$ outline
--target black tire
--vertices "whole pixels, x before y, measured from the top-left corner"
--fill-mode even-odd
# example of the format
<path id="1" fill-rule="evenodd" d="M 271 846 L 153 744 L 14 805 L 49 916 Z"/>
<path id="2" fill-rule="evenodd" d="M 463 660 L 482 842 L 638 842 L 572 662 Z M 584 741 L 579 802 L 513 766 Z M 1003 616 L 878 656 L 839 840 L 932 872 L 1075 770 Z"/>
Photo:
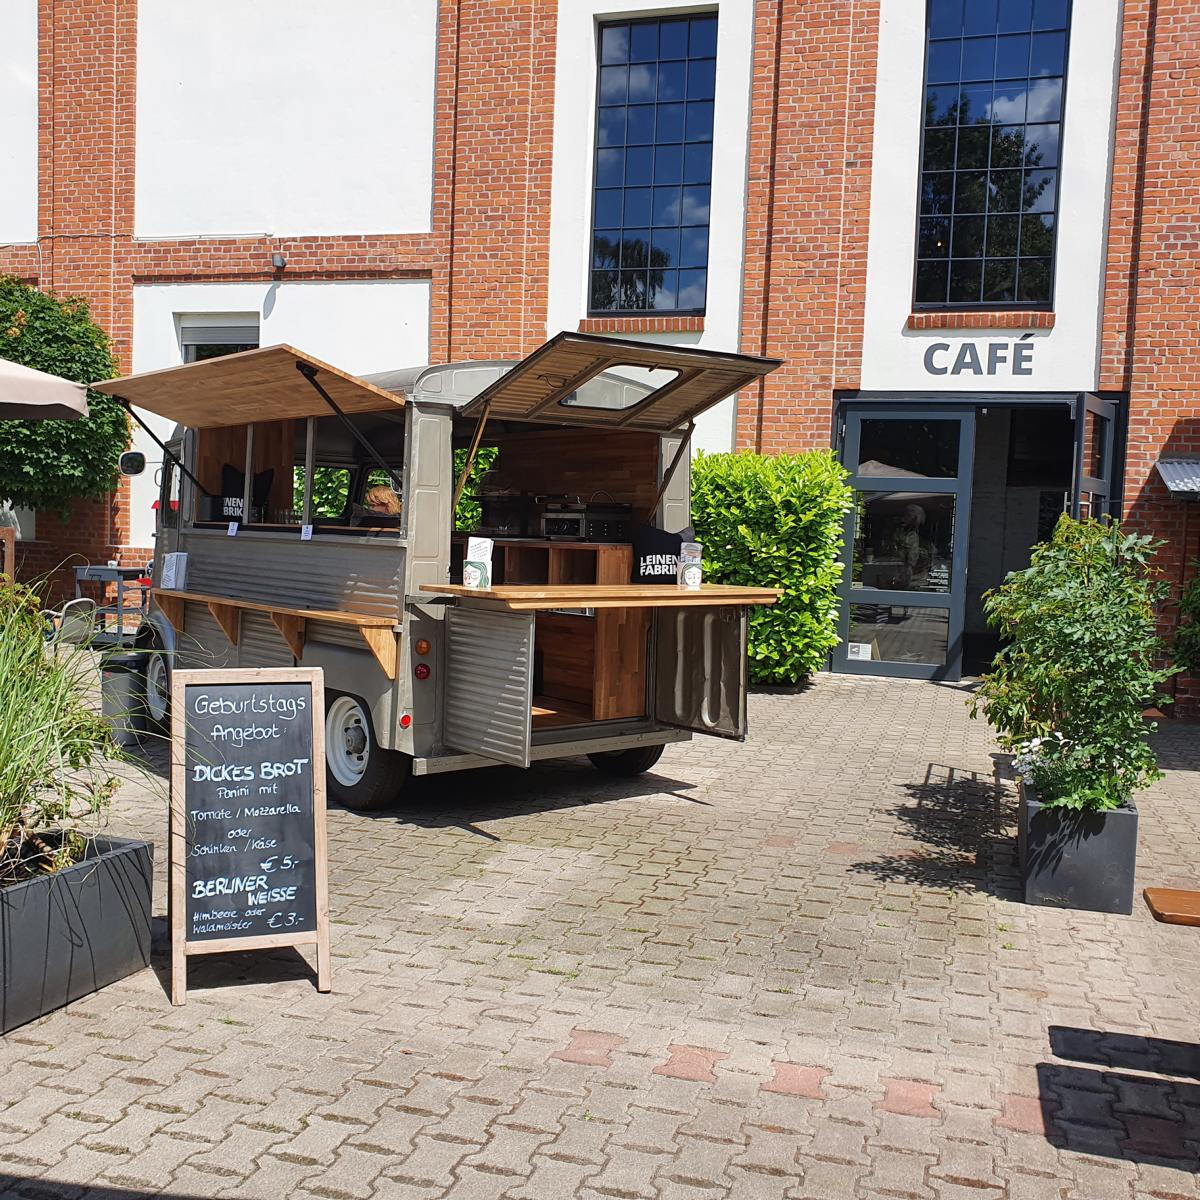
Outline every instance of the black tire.
<path id="1" fill-rule="evenodd" d="M 664 746 L 659 745 L 636 747 L 625 750 L 594 753 L 587 756 L 595 768 L 603 773 L 625 777 L 633 777 L 646 772 L 655 766 L 663 754 Z"/>
<path id="2" fill-rule="evenodd" d="M 412 760 L 408 755 L 379 747 L 368 706 L 356 696 L 331 692 L 326 698 L 326 779 L 328 796 L 345 807 L 355 811 L 371 811 L 386 808 L 397 802 L 411 776 Z"/>
<path id="3" fill-rule="evenodd" d="M 157 634 L 152 636 L 143 646 L 137 648 L 147 656 L 141 682 L 141 694 L 144 704 L 146 726 L 152 734 L 168 736 L 171 730 L 170 698 L 171 694 L 171 666 L 170 657 Z"/>

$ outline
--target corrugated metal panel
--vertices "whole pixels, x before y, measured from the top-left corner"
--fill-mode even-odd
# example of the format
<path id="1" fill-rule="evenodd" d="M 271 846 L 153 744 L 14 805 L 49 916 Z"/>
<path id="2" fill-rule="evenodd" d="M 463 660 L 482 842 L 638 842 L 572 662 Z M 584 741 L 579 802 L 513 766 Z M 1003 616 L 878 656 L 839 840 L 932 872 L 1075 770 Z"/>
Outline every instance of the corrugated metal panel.
<path id="1" fill-rule="evenodd" d="M 357 627 L 317 621 L 307 621 L 306 626 L 306 640 L 310 642 L 321 642 L 367 652 L 367 647 Z"/>
<path id="2" fill-rule="evenodd" d="M 1170 491 L 1176 494 L 1200 494 L 1200 459 L 1159 459 L 1156 464 L 1159 475 Z"/>
<path id="3" fill-rule="evenodd" d="M 188 590 L 289 606 L 387 615 L 399 620 L 402 614 L 405 547 L 347 536 L 337 541 L 301 542 L 297 536 L 257 535 L 247 531 L 233 538 L 205 533 L 186 533 L 181 539 L 181 549 L 188 551 Z"/>
<path id="4" fill-rule="evenodd" d="M 244 610 L 242 614 L 238 652 L 238 666 L 243 667 L 278 667 L 291 666 L 295 663 L 291 651 L 280 632 L 267 614 Z"/>
<path id="5" fill-rule="evenodd" d="M 446 679 L 444 687 L 443 738 L 448 747 L 509 764 L 528 767 L 532 714 L 533 638 L 534 614 L 487 611 L 465 606 L 446 611 Z"/>
<path id="6" fill-rule="evenodd" d="M 176 666 L 186 669 L 210 669 L 230 667 L 237 664 L 237 648 L 231 645 L 223 631 L 204 604 L 190 602 L 185 605 L 185 632 L 177 639 Z"/>
<path id="7" fill-rule="evenodd" d="M 689 607 L 656 610 L 655 677 L 655 717 L 664 723 L 706 734 L 744 739 L 747 731 L 747 654 L 748 622 L 746 608 Z"/>

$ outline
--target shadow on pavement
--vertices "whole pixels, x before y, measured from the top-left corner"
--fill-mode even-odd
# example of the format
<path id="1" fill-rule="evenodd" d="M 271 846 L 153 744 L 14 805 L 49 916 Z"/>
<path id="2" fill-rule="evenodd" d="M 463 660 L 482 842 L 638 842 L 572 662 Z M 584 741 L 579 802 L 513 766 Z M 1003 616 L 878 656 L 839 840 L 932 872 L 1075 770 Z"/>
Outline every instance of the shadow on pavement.
<path id="1" fill-rule="evenodd" d="M 1200 1160 L 1200 1085 L 1115 1071 L 1045 1063 L 1037 1065 L 1039 1096 L 1047 1141 L 1060 1149 L 1127 1161 L 1193 1169 Z"/>
<path id="2" fill-rule="evenodd" d="M 910 799 L 890 810 L 900 830 L 918 843 L 918 847 L 850 865 L 851 870 L 888 882 L 898 882 L 934 888 L 953 888 L 985 892 L 1006 899 L 1019 899 L 1020 893 L 1016 861 L 1016 834 L 1009 831 L 1016 819 L 1016 795 L 1004 785 L 1000 762 L 991 775 L 930 762 L 922 782 L 903 785 Z"/>
<path id="3" fill-rule="evenodd" d="M 1109 1067 L 1147 1071 L 1200 1081 L 1200 1045 L 1194 1043 L 1064 1026 L 1051 1026 L 1048 1030 L 1052 1054 L 1059 1058 Z"/>
<path id="4" fill-rule="evenodd" d="M 1159 722 L 1159 728 L 1150 741 L 1158 755 L 1160 768 L 1169 771 L 1200 771 L 1200 726 L 1194 723 L 1170 720 Z"/>
<path id="5" fill-rule="evenodd" d="M 1060 1149 L 1134 1162 L 1194 1170 L 1200 1159 L 1200 1085 L 1185 1080 L 1200 1079 L 1200 1046 L 1184 1042 L 1066 1026 L 1051 1026 L 1048 1031 L 1051 1050 L 1055 1057 L 1098 1065 L 1102 1068 L 1055 1063 L 1039 1063 L 1037 1069 L 1041 1115 L 1047 1141 Z"/>
<path id="6" fill-rule="evenodd" d="M 703 806 L 710 802 L 690 793 L 697 785 L 652 772 L 630 778 L 603 775 L 581 760 L 561 760 L 551 764 L 536 764 L 527 770 L 515 767 L 492 767 L 411 779 L 396 807 L 354 814 L 365 819 L 411 825 L 427 828 L 458 828 L 492 841 L 503 840 L 476 823 L 532 815 L 629 799 L 668 796 Z"/>
<path id="7" fill-rule="evenodd" d="M 277 950 L 265 951 L 261 950 L 190 956 L 188 960 L 187 984 L 189 993 L 252 984 L 258 985 L 307 980 L 316 988 L 317 978 L 315 970 L 302 955 L 307 948 L 315 954 L 315 948 L 284 947 Z M 171 946 L 169 925 L 165 915 L 152 918 L 151 966 L 165 995 L 169 998 L 171 990 Z M 0 1196 L 7 1194 L 0 1190 Z"/>
<path id="8" fill-rule="evenodd" d="M 22 1200 L 136 1200 L 152 1196 L 167 1200 L 206 1200 L 201 1194 L 167 1190 L 146 1190 L 130 1189 L 108 1185 L 81 1185 L 55 1181 L 44 1177 L 34 1178 L 0 1173 L 0 1196 L 18 1198 Z"/>

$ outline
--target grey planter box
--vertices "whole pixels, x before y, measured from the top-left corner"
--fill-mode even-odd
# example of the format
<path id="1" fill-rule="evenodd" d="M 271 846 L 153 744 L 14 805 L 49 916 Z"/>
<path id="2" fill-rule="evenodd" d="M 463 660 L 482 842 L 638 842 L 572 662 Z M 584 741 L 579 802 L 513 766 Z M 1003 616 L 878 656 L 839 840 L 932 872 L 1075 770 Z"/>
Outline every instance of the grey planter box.
<path id="1" fill-rule="evenodd" d="M 71 868 L 0 889 L 0 1033 L 6 1032 L 80 998 L 150 964 L 152 885 L 152 845 L 113 837 L 94 840 L 87 858 Z"/>
<path id="2" fill-rule="evenodd" d="M 1077 811 L 1043 805 L 1031 787 L 1022 782 L 1019 808 L 1018 853 L 1025 903 L 1127 915 L 1132 913 L 1138 830 L 1138 813 L 1135 805 L 1104 811 Z"/>

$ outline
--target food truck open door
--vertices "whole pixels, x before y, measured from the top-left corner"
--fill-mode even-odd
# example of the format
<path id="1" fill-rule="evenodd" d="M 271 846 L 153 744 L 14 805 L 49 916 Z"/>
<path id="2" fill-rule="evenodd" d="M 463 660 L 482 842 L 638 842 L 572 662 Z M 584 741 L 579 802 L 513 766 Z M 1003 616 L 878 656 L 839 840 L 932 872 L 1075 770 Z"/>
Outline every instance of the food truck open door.
<path id="1" fill-rule="evenodd" d="M 445 623 L 447 675 L 443 697 L 443 739 L 449 748 L 526 768 L 530 763 L 534 661 L 534 612 L 491 611 L 466 604 L 446 610 Z"/>
<path id="2" fill-rule="evenodd" d="M 655 618 L 654 718 L 660 723 L 701 733 L 744 741 L 747 733 L 748 652 L 748 616 L 746 607 L 711 607 L 657 608 Z"/>

